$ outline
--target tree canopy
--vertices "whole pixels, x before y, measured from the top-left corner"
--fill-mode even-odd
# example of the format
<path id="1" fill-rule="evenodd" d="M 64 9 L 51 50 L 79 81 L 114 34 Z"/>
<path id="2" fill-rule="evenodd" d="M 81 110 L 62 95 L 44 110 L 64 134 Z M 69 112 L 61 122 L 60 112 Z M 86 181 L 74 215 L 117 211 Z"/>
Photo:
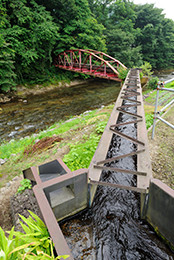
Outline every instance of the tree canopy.
<path id="1" fill-rule="evenodd" d="M 155 8 L 153 4 L 135 5 L 132 1 L 128 0 L 50 0 L 0 0 L 0 89 L 7 91 L 15 86 L 15 84 L 27 82 L 33 83 L 42 82 L 48 78 L 48 75 L 53 75 L 61 72 L 55 72 L 52 64 L 54 55 L 65 50 L 74 48 L 93 49 L 106 52 L 110 55 L 118 59 L 128 67 L 139 66 L 145 61 L 150 62 L 153 68 L 159 69 L 174 66 L 174 21 L 170 19 L 165 18 L 162 13 L 163 9 Z"/>

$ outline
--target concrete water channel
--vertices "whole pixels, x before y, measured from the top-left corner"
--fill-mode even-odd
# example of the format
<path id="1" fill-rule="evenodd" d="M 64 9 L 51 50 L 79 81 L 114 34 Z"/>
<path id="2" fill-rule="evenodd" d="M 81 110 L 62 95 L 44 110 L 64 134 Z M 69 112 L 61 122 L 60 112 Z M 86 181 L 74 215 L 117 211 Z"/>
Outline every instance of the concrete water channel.
<path id="1" fill-rule="evenodd" d="M 61 160 L 50 162 L 50 164 L 42 165 L 38 167 L 32 167 L 24 171 L 24 177 L 31 179 L 34 185 L 33 189 L 39 205 L 42 214 L 51 236 L 55 244 L 55 248 L 58 254 L 70 254 L 70 259 L 106 260 L 113 259 L 174 259 L 173 253 L 156 235 L 153 231 L 142 218 L 152 219 L 151 224 L 157 224 L 161 233 L 172 242 L 170 236 L 173 232 L 172 218 L 173 208 L 170 212 L 171 215 L 163 214 L 160 215 L 160 224 L 154 220 L 154 209 L 161 212 L 161 208 L 170 207 L 173 203 L 172 198 L 173 194 L 171 190 L 168 190 L 155 180 L 151 182 L 151 169 L 145 125 L 143 106 L 141 87 L 138 70 L 131 70 L 120 93 L 112 113 L 90 165 L 89 169 L 81 169 L 75 172 L 71 172 Z M 159 191 L 166 193 L 160 197 L 170 196 L 171 203 L 167 205 L 165 203 L 166 199 L 159 200 Z M 162 222 L 166 223 L 166 215 L 167 215 L 169 229 L 164 231 Z M 161 205 L 160 209 L 154 205 L 153 199 L 154 194 L 158 199 L 154 202 Z M 75 218 L 67 219 L 67 217 L 74 216 L 77 212 L 78 214 Z M 146 204 L 148 197 L 150 202 Z M 60 226 L 57 223 L 58 219 Z"/>

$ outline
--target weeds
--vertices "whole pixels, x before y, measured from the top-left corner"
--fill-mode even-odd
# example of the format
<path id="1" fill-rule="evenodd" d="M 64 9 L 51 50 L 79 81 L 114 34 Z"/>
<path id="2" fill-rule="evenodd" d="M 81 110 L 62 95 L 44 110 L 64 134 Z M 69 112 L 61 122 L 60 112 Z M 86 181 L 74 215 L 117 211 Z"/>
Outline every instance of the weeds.
<path id="1" fill-rule="evenodd" d="M 27 189 L 31 189 L 32 188 L 31 181 L 28 179 L 23 179 L 20 183 L 20 185 L 17 191 L 17 193 L 21 193 L 25 191 Z"/>
<path id="2" fill-rule="evenodd" d="M 20 223 L 22 228 L 25 233 L 17 232 L 14 231 L 14 227 L 8 232 L 9 236 L 7 237 L 0 226 L 0 259 L 9 260 L 16 260 L 14 259 L 23 260 L 38 259 L 38 260 L 42 259 L 43 260 L 50 259 L 54 260 L 64 258 L 62 259 L 67 259 L 70 255 L 59 256 L 55 257 L 53 250 L 53 243 L 46 227 L 42 220 L 35 214 L 29 210 L 30 215 L 29 218 L 24 218 L 26 217 L 20 215 L 21 220 Z"/>

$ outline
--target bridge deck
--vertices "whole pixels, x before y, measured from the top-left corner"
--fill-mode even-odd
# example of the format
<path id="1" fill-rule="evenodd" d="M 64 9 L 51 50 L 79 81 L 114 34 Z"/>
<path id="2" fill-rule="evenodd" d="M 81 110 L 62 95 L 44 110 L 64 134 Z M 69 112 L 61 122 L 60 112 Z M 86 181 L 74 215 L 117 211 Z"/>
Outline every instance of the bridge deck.
<path id="1" fill-rule="evenodd" d="M 129 171 L 125 169 L 123 164 L 123 169 L 113 169 L 116 173 L 121 171 L 126 174 L 128 173 L 137 175 L 137 189 L 134 186 L 134 191 L 141 192 L 142 196 L 141 211 L 142 213 L 143 205 L 144 194 L 148 191 L 150 180 L 152 176 L 151 164 L 150 159 L 148 145 L 147 133 L 146 129 L 145 118 L 143 104 L 142 92 L 139 74 L 139 70 L 135 69 L 131 69 L 129 72 L 127 77 L 118 97 L 111 115 L 98 146 L 89 167 L 89 178 L 92 185 L 91 190 L 91 204 L 92 204 L 98 184 L 101 185 L 109 185 L 106 183 L 104 184 L 99 181 L 103 169 L 113 170 L 103 165 L 109 161 L 119 160 L 121 158 L 135 154 L 137 154 L 137 171 Z M 114 133 L 133 142 L 136 146 L 136 151 L 131 154 L 127 154 L 109 159 L 106 159 L 107 153 Z M 116 129 L 120 125 L 127 125 L 131 123 L 135 125 L 137 132 L 137 137 L 136 139 L 124 134 Z M 117 123 L 118 119 L 120 113 L 125 113 L 129 115 L 131 119 L 127 122 L 123 123 Z M 132 106 L 137 107 L 137 112 L 136 114 L 128 112 L 128 108 Z M 129 189 L 133 188 L 124 186 L 118 187 L 115 183 L 115 188 Z M 123 104 L 125 100 L 129 100 L 129 105 L 125 105 Z"/>

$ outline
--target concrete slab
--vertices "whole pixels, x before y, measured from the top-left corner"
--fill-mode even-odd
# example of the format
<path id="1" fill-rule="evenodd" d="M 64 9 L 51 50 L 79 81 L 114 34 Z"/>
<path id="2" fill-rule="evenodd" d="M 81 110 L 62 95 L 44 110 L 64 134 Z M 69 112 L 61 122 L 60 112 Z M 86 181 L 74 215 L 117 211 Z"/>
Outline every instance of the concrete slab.
<path id="1" fill-rule="evenodd" d="M 168 186 L 157 179 L 152 179 L 150 183 L 149 195 L 146 212 L 146 218 L 149 223 L 150 223 L 157 233 L 161 235 L 173 248 L 174 250 L 174 190 L 172 189 Z"/>

